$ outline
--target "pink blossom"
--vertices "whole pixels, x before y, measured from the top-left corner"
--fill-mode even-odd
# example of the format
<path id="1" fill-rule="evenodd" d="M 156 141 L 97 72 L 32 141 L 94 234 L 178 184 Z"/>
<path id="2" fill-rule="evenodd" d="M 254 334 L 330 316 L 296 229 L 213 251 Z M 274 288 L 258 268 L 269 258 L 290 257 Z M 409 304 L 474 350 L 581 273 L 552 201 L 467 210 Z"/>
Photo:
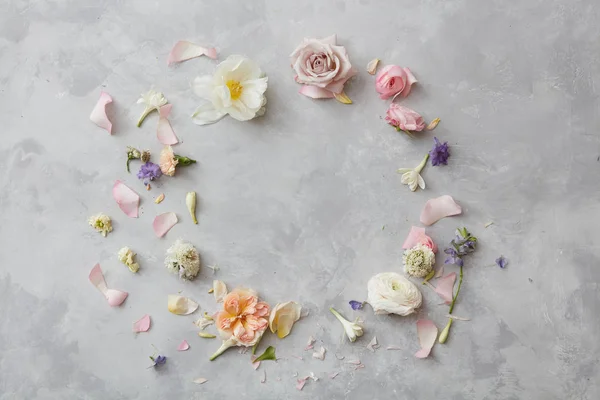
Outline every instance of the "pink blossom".
<path id="1" fill-rule="evenodd" d="M 416 79 L 409 69 L 394 65 L 388 65 L 383 68 L 377 73 L 375 86 L 377 91 L 380 95 L 380 99 L 387 99 L 399 95 L 405 98 L 410 93 L 412 84 L 417 83 Z"/>
<path id="2" fill-rule="evenodd" d="M 415 111 L 407 107 L 402 106 L 392 102 L 389 107 L 386 114 L 386 121 L 397 129 L 409 132 L 412 131 L 422 131 L 425 127 L 425 123 L 422 116 Z"/>

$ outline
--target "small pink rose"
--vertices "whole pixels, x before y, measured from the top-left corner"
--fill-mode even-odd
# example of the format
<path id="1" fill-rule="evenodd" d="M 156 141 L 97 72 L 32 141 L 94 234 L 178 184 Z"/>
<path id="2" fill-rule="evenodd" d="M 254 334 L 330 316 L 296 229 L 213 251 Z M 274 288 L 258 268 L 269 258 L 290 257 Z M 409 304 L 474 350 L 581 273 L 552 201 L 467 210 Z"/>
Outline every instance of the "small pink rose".
<path id="1" fill-rule="evenodd" d="M 415 111 L 407 107 L 402 106 L 395 103 L 391 103 L 386 114 L 386 121 L 398 130 L 403 130 L 409 132 L 413 131 L 415 132 L 422 131 L 425 127 L 425 123 L 422 116 Z"/>
<path id="2" fill-rule="evenodd" d="M 388 65 L 383 68 L 377 73 L 375 86 L 377 91 L 380 95 L 380 99 L 387 99 L 399 95 L 405 98 L 410 93 L 412 84 L 417 83 L 416 79 L 409 69 L 394 65 Z"/>
<path id="3" fill-rule="evenodd" d="M 419 239 L 419 243 L 429 248 L 435 253 L 437 252 L 437 246 L 429 236 L 425 234 L 423 234 Z"/>

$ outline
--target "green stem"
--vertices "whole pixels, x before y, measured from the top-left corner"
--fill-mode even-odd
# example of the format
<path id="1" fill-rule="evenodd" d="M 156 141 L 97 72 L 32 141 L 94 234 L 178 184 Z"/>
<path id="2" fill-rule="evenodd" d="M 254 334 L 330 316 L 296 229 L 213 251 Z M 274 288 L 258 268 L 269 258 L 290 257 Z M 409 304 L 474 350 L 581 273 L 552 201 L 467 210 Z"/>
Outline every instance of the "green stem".
<path id="1" fill-rule="evenodd" d="M 460 270 L 459 283 L 457 289 L 457 290 L 454 296 L 449 310 L 449 314 L 451 314 L 453 310 L 458 294 L 459 294 L 463 279 L 463 268 L 461 265 Z"/>
<path id="2" fill-rule="evenodd" d="M 223 342 L 219 349 L 211 356 L 209 360 L 212 361 L 214 360 L 227 350 L 229 348 L 233 346 L 235 344 L 234 343 L 231 339 L 229 340 L 223 341 Z"/>
<path id="3" fill-rule="evenodd" d="M 426 164 L 429 158 L 429 154 L 427 153 L 423 160 L 421 162 L 415 169 L 416 172 L 417 170 L 417 173 L 420 173 Z"/>
<path id="4" fill-rule="evenodd" d="M 192 164 L 196 163 L 196 160 L 191 159 L 187 157 L 174 154 L 174 158 L 178 161 L 178 166 L 188 166 Z"/>
<path id="5" fill-rule="evenodd" d="M 334 308 L 330 307 L 330 311 L 338 320 L 344 324 L 347 320 L 337 312 Z"/>
<path id="6" fill-rule="evenodd" d="M 140 117 L 137 123 L 137 127 L 141 127 L 142 123 L 147 116 L 155 109 L 153 108 L 146 108 Z"/>
<path id="7" fill-rule="evenodd" d="M 257 349 L 263 336 L 262 335 L 252 348 L 252 353 L 250 354 L 255 355 Z"/>

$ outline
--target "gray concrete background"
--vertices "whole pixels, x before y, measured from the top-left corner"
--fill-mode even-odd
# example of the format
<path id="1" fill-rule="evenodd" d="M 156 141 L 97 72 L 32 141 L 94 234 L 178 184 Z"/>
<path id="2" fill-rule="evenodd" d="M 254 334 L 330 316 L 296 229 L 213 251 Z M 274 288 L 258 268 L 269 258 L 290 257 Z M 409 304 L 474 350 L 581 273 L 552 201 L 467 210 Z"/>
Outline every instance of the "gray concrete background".
<path id="1" fill-rule="evenodd" d="M 291 399 L 599 399 L 598 243 L 600 142 L 598 137 L 599 7 L 595 0 L 447 1 L 187 1 L 38 1 L 0 0 L 0 399 L 181 399 L 236 398 Z M 455 313 L 473 320 L 454 324 L 448 344 L 435 346 L 430 359 L 417 360 L 416 318 L 430 318 L 442 329 L 447 309 L 430 290 L 423 288 L 424 306 L 414 317 L 374 316 L 369 308 L 353 313 L 346 302 L 366 298 L 366 280 L 376 272 L 401 271 L 401 244 L 427 199 L 450 193 L 463 206 L 464 215 L 442 221 L 427 231 L 443 247 L 459 224 L 467 226 L 480 240 L 480 248 L 467 262 L 463 287 Z M 311 311 L 284 341 L 265 337 L 283 359 L 252 369 L 247 356 L 231 350 L 211 364 L 207 359 L 219 343 L 197 337 L 192 322 L 200 313 L 185 318 L 167 313 L 166 295 L 180 291 L 200 302 L 203 313 L 217 308 L 207 291 L 214 276 L 207 267 L 194 283 L 181 282 L 163 268 L 164 251 L 178 237 L 195 243 L 206 263 L 222 266 L 216 275 L 231 287 L 243 284 L 256 289 L 270 304 L 295 299 Z M 188 87 L 194 76 L 212 72 L 216 63 L 203 57 L 169 69 L 165 61 L 174 42 L 184 39 L 218 47 L 220 58 L 242 53 L 256 60 L 269 76 L 267 116 L 245 124 L 228 118 L 211 127 L 196 127 L 188 117 L 200 102 Z M 382 120 L 388 104 L 376 95 L 373 78 L 363 70 L 374 57 L 411 68 L 420 81 L 404 104 L 441 123 L 434 134 L 451 144 L 452 154 L 448 167 L 425 167 L 427 190 L 410 193 L 395 169 L 415 166 L 432 145 L 432 132 L 412 139 L 397 133 Z M 287 57 L 304 36 L 325 36 L 335 33 L 361 73 L 346 87 L 354 105 L 312 100 L 299 95 Z M 142 109 L 135 100 L 152 86 L 163 91 L 173 106 L 171 122 L 182 143 L 175 150 L 200 162 L 160 181 L 149 193 L 135 177 L 124 172 L 126 145 L 160 151 L 155 135 L 157 115 L 150 116 L 140 130 L 134 125 Z M 118 209 L 110 194 L 114 179 L 122 179 L 142 196 L 140 219 L 130 220 Z M 109 285 L 131 293 L 122 307 L 111 309 L 86 278 L 94 263 L 100 262 Z M 334 305 L 348 317 L 363 316 L 367 334 L 353 345 L 342 340 L 342 328 L 326 310 Z M 102 89 L 112 94 L 113 137 L 91 123 L 88 117 Z M 155 238 L 150 226 L 154 215 L 174 210 L 182 221 L 161 240 Z M 105 238 L 90 229 L 86 218 L 101 211 L 113 217 L 115 231 Z M 124 244 L 138 252 L 142 270 L 135 276 L 115 258 Z M 199 193 L 199 226 L 190 223 L 183 195 L 192 189 Z M 302 349 L 311 334 L 328 350 L 325 361 L 314 360 Z M 161 371 L 146 369 L 154 344 L 169 360 Z M 135 337 L 130 325 L 147 312 L 153 320 L 151 331 Z M 304 376 L 313 371 L 320 379 L 297 392 L 295 373 Z M 364 348 L 374 334 L 383 346 L 373 354 Z M 501 253 L 511 261 L 506 271 L 493 264 Z M 359 358 L 366 367 L 355 372 L 344 362 Z M 185 338 L 192 349 L 178 354 L 176 347 Z M 158 206 L 151 200 L 163 191 L 167 199 Z M 210 380 L 202 386 L 190 382 L 200 376 Z M 402 346 L 401 351 L 386 351 L 388 345 Z M 327 374 L 342 371 L 333 381 Z"/>

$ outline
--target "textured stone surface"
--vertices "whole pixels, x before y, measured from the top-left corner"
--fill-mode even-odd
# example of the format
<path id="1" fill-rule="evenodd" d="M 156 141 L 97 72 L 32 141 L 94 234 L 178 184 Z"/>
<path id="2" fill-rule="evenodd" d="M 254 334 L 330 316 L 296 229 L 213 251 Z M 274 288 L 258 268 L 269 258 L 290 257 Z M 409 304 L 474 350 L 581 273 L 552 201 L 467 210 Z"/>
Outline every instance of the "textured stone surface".
<path id="1" fill-rule="evenodd" d="M 599 8 L 594 0 L 450 1 L 231 1 L 37 1 L 1 0 L 0 13 L 0 399 L 201 399 L 213 398 L 416 399 L 598 399 L 599 251 L 597 243 L 599 146 L 597 81 L 600 73 Z M 463 205 L 465 215 L 441 221 L 427 231 L 440 246 L 450 240 L 456 225 L 465 225 L 480 238 L 480 250 L 468 260 L 463 288 L 455 313 L 473 320 L 454 324 L 448 344 L 435 346 L 430 359 L 417 360 L 416 318 L 430 318 L 442 329 L 448 309 L 424 286 L 425 305 L 415 317 L 374 316 L 369 308 L 353 313 L 346 302 L 366 299 L 366 280 L 377 272 L 401 270 L 401 243 L 427 199 L 450 193 Z M 278 348 L 279 363 L 266 362 L 255 372 L 246 356 L 232 349 L 212 364 L 207 359 L 219 343 L 197 337 L 192 321 L 200 315 L 177 316 L 167 313 L 167 294 L 181 292 L 201 303 L 202 312 L 217 310 L 208 290 L 214 274 L 206 267 L 197 281 L 187 284 L 168 274 L 162 264 L 165 250 L 179 236 L 197 245 L 206 263 L 222 266 L 216 276 L 232 286 L 255 287 L 269 303 L 296 299 L 311 311 L 286 340 L 264 339 Z M 230 54 L 246 54 L 258 62 L 269 76 L 267 116 L 245 124 L 228 118 L 211 127 L 195 127 L 188 116 L 199 103 L 188 86 L 194 76 L 212 72 L 215 62 L 202 57 L 168 69 L 165 59 L 174 42 L 183 39 L 218 46 L 221 60 Z M 452 145 L 451 165 L 423 170 L 428 190 L 410 193 L 395 169 L 415 166 L 432 144 L 432 132 L 412 139 L 397 133 L 382 121 L 388 103 L 379 99 L 364 66 L 374 57 L 411 68 L 420 82 L 403 103 L 421 112 L 428 119 L 443 119 L 434 134 Z M 336 32 L 360 73 L 346 89 L 355 105 L 311 100 L 298 95 L 287 56 L 304 36 L 325 36 Z M 155 136 L 156 114 L 149 117 L 140 130 L 134 126 L 142 107 L 135 104 L 138 95 L 152 86 L 163 91 L 173 105 L 172 124 L 182 142 L 175 151 L 198 159 L 200 163 L 156 184 L 150 192 L 124 169 L 126 144 L 160 151 Z M 86 279 L 94 263 L 101 262 L 109 285 L 131 293 L 122 307 L 111 309 Z M 122 179 L 142 195 L 141 218 L 129 219 L 115 205 L 110 192 L 115 179 Z M 367 334 L 353 345 L 342 340 L 342 328 L 326 310 L 333 305 L 349 318 L 363 316 Z M 102 89 L 116 99 L 109 112 L 115 125 L 112 137 L 87 119 Z M 162 239 L 155 238 L 150 226 L 154 215 L 174 210 L 182 220 Z M 89 228 L 86 218 L 102 210 L 113 218 L 115 230 L 106 239 Z M 140 274 L 134 275 L 116 259 L 117 250 L 126 244 L 139 253 Z M 191 224 L 183 198 L 189 189 L 199 192 L 199 225 Z M 315 360 L 303 349 L 310 334 L 328 350 L 324 361 Z M 147 369 L 153 344 L 170 359 L 161 371 Z M 148 312 L 153 328 L 135 337 L 132 323 Z M 295 373 L 304 376 L 313 371 L 320 379 L 297 392 Z M 505 271 L 496 267 L 493 260 L 503 253 L 511 263 Z M 375 334 L 382 346 L 375 354 L 364 348 Z M 366 368 L 355 371 L 345 361 L 360 359 Z M 182 338 L 190 342 L 189 352 L 175 351 Z M 210 379 L 202 386 L 191 382 L 198 376 Z M 167 197 L 161 205 L 152 202 L 163 191 Z M 403 350 L 385 351 L 390 344 Z M 341 371 L 333 381 L 327 374 Z"/>

